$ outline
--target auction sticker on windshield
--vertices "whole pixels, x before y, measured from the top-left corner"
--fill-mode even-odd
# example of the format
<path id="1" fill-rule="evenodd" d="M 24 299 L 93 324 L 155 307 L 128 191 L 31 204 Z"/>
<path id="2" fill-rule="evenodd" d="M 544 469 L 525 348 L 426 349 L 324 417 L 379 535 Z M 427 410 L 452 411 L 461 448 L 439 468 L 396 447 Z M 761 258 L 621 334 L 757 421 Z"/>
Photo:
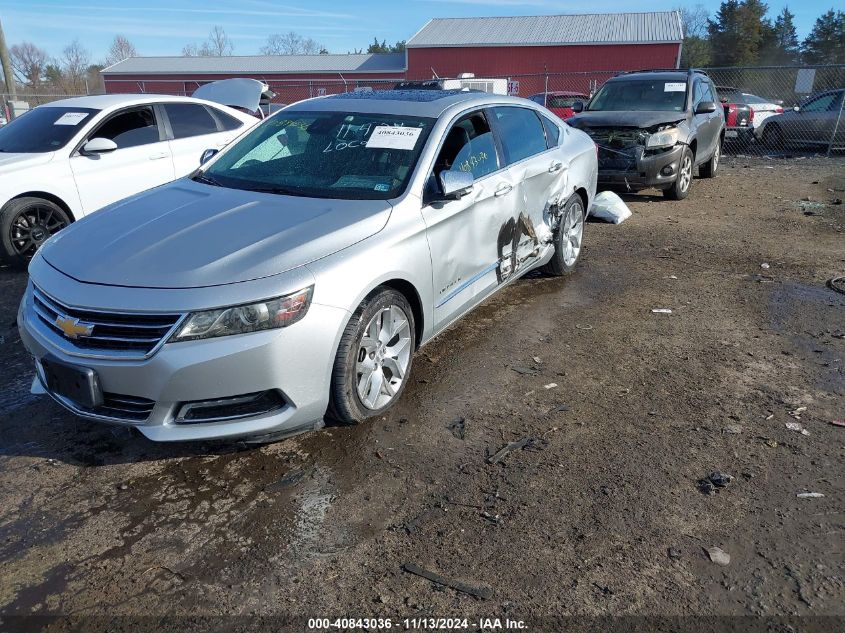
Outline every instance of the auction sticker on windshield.
<path id="1" fill-rule="evenodd" d="M 74 126 L 87 117 L 89 113 L 83 112 L 66 112 L 54 122 L 54 125 L 69 125 Z"/>
<path id="2" fill-rule="evenodd" d="M 664 92 L 684 92 L 686 89 L 686 83 L 682 82 L 666 82 L 664 85 Z"/>
<path id="3" fill-rule="evenodd" d="M 388 126 L 376 126 L 366 144 L 366 148 L 381 148 L 390 149 L 413 150 L 423 128 Z"/>

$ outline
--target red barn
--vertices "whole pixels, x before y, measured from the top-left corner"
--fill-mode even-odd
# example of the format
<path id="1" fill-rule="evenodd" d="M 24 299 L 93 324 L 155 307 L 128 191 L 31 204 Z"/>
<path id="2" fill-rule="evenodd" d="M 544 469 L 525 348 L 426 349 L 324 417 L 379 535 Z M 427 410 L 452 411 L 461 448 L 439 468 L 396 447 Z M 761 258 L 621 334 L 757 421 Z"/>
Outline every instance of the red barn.
<path id="1" fill-rule="evenodd" d="M 675 68 L 679 62 L 683 35 L 679 12 L 636 13 L 432 19 L 407 42 L 408 78 L 454 77 L 463 72 L 473 73 L 478 77 L 539 75 L 519 78 L 519 94 L 523 96 L 544 90 L 545 74 L 567 73 L 557 79 L 570 85 L 554 85 L 554 77 L 549 78 L 549 89 L 588 90 L 590 79 L 600 79 L 600 83 L 616 71 L 652 68 Z M 573 73 L 586 73 L 580 83 Z"/>
<path id="2" fill-rule="evenodd" d="M 310 97 L 354 90 L 361 87 L 392 88 L 397 81 L 457 76 L 461 73 L 473 73 L 478 77 L 508 77 L 512 91 L 524 97 L 544 90 L 563 90 L 587 92 L 620 70 L 676 67 L 680 57 L 682 30 L 679 12 L 667 12 L 468 18 L 439 18 L 431 20 L 408 41 L 406 53 L 203 57 L 139 57 L 126 59 L 102 70 L 106 93 L 146 92 L 151 93 L 190 94 L 202 83 L 232 77 L 248 77 L 266 81 L 277 94 L 276 101 L 287 103 Z"/>

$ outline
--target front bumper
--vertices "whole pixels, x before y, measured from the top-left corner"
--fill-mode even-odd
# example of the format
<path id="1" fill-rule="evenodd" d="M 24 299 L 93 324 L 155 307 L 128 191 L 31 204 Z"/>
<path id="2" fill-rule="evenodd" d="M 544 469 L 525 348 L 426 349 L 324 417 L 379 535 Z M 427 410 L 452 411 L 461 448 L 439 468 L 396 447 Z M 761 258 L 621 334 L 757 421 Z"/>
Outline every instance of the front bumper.
<path id="1" fill-rule="evenodd" d="M 658 152 L 651 151 L 646 152 L 644 147 L 639 145 L 621 150 L 616 150 L 599 145 L 598 184 L 603 187 L 633 191 L 654 187 L 662 189 L 668 188 L 677 178 L 679 161 L 685 145 L 680 144 L 666 150 Z"/>
<path id="2" fill-rule="evenodd" d="M 57 394 L 49 393 L 54 400 L 81 417 L 110 423 L 134 426 L 147 437 L 156 441 L 204 440 L 291 433 L 321 427 L 328 402 L 331 371 L 338 339 L 350 314 L 344 310 L 312 303 L 306 316 L 300 321 L 286 328 L 204 340 L 164 344 L 149 358 L 142 360 L 121 360 L 85 357 L 69 353 L 51 337 L 33 311 L 31 285 L 18 310 L 18 326 L 23 343 L 36 360 L 36 387 L 45 385 L 40 361 L 47 356 L 96 371 L 103 392 L 131 400 L 150 402 L 149 416 L 141 421 L 82 407 Z M 282 396 L 283 406 L 262 414 L 214 422 L 186 422 L 176 417 L 185 403 L 231 398 L 263 391 L 272 391 Z"/>

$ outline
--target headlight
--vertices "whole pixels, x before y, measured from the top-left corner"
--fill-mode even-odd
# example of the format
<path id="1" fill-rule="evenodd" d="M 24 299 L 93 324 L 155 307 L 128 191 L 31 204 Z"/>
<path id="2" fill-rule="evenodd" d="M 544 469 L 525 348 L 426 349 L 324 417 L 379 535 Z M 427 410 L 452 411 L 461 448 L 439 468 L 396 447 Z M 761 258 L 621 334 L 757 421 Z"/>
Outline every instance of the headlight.
<path id="1" fill-rule="evenodd" d="M 305 316 L 310 305 L 313 286 L 304 289 L 288 295 L 255 303 L 199 312 L 191 313 L 180 328 L 170 339 L 173 342 L 204 339 L 285 327 L 297 322 Z"/>
<path id="2" fill-rule="evenodd" d="M 646 147 L 650 148 L 669 147 L 674 146 L 678 142 L 680 134 L 677 126 L 650 134 L 647 140 Z"/>

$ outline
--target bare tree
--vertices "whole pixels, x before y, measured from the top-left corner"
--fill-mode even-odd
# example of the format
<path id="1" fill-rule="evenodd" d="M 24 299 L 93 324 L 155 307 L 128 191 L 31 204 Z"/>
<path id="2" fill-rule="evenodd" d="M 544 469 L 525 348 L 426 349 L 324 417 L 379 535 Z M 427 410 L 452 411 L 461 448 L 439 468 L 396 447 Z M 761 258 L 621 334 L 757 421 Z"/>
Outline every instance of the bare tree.
<path id="1" fill-rule="evenodd" d="M 311 38 L 305 38 L 295 32 L 291 31 L 285 34 L 274 34 L 269 36 L 266 45 L 260 48 L 261 55 L 295 55 L 300 54 L 315 55 L 325 48 L 322 45 Z"/>
<path id="2" fill-rule="evenodd" d="M 88 69 L 90 65 L 90 52 L 84 48 L 77 38 L 74 41 L 63 49 L 62 56 L 59 61 L 61 66 L 64 90 L 68 93 L 81 93 L 86 90 L 86 77 Z"/>
<path id="3" fill-rule="evenodd" d="M 45 50 L 42 49 L 30 42 L 24 42 L 20 44 L 12 46 L 10 50 L 12 67 L 17 78 L 20 82 L 30 87 L 36 87 L 41 83 L 48 61 L 48 56 Z"/>
<path id="4" fill-rule="evenodd" d="M 107 67 L 128 58 L 138 56 L 137 48 L 124 36 L 120 34 L 115 36 L 110 48 L 104 63 Z"/>
<path id="5" fill-rule="evenodd" d="M 680 62 L 682 67 L 700 67 L 709 64 L 711 59 L 711 51 L 708 26 L 709 22 L 709 13 L 701 3 L 693 6 L 679 7 L 677 10 L 680 14 L 683 31 L 683 39 Z"/>
<path id="6" fill-rule="evenodd" d="M 214 26 L 207 39 L 199 45 L 191 43 L 183 47 L 182 52 L 182 56 L 201 56 L 205 57 L 218 56 L 229 56 L 233 54 L 234 46 L 231 40 L 221 26 Z"/>
<path id="7" fill-rule="evenodd" d="M 686 38 L 692 37 L 705 38 L 708 34 L 708 28 L 709 14 L 705 7 L 701 4 L 697 4 L 691 7 L 687 6 L 677 8 L 680 13 L 683 30 L 683 36 Z"/>

